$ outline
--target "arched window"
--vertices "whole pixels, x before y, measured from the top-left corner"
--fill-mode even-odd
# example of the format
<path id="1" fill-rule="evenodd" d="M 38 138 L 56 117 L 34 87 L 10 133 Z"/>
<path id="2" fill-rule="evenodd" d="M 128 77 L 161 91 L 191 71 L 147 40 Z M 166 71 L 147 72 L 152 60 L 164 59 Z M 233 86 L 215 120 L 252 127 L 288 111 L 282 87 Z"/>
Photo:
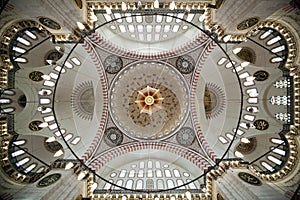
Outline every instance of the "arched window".
<path id="1" fill-rule="evenodd" d="M 220 142 L 224 144 L 228 143 L 228 142 L 223 136 L 219 136 L 218 138 Z"/>
<path id="2" fill-rule="evenodd" d="M 11 90 L 7 89 L 5 90 L 3 90 L 3 94 L 13 96 L 11 95 L 15 95 L 15 92 Z"/>
<path id="3" fill-rule="evenodd" d="M 128 181 L 127 179 L 126 186 L 125 187 L 129 189 L 132 189 L 133 185 L 133 180 L 129 179 Z"/>
<path id="4" fill-rule="evenodd" d="M 167 186 L 170 190 L 170 188 L 174 188 L 175 186 L 173 180 L 169 179 L 167 181 Z"/>
<path id="5" fill-rule="evenodd" d="M 164 184 L 163 180 L 159 179 L 157 181 L 157 188 L 160 189 L 164 189 Z"/>
<path id="6" fill-rule="evenodd" d="M 55 119 L 54 116 L 50 115 L 51 116 L 47 116 L 43 118 L 45 122 L 50 122 L 54 120 Z"/>
<path id="7" fill-rule="evenodd" d="M 37 165 L 36 164 L 32 164 L 23 171 L 26 173 L 31 172 Z"/>
<path id="8" fill-rule="evenodd" d="M 131 178 L 133 178 L 135 174 L 135 170 L 130 170 L 128 177 Z"/>
<path id="9" fill-rule="evenodd" d="M 45 167 L 40 167 L 36 172 L 36 173 L 40 173 L 44 171 Z"/>
<path id="10" fill-rule="evenodd" d="M 272 147 L 272 151 L 277 154 L 284 156 L 286 153 L 284 150 L 277 148 Z"/>
<path id="11" fill-rule="evenodd" d="M 138 179 L 136 183 L 136 189 L 143 189 L 143 180 L 139 179 Z"/>
<path id="12" fill-rule="evenodd" d="M 8 107 L 1 109 L 1 113 L 6 114 L 11 113 L 15 111 L 15 108 L 13 107 Z"/>
<path id="13" fill-rule="evenodd" d="M 45 80 L 43 85 L 46 86 L 52 87 L 55 86 L 55 82 L 47 80 Z"/>
<path id="14" fill-rule="evenodd" d="M 274 171 L 274 168 L 270 165 L 267 163 L 263 161 L 262 163 L 261 161 L 261 165 L 266 169 L 271 172 Z"/>
<path id="15" fill-rule="evenodd" d="M 122 186 L 123 182 L 122 178 L 121 180 L 120 178 L 118 181 L 117 179 L 116 185 L 121 186 Z M 115 189 L 121 189 L 119 187 L 115 187 Z"/>
<path id="16" fill-rule="evenodd" d="M 267 45 L 269 45 L 269 46 L 274 44 L 282 39 L 280 36 L 277 36 L 267 41 Z"/>
<path id="17" fill-rule="evenodd" d="M 114 172 L 110 174 L 110 177 L 114 178 L 115 176 L 116 178 L 117 173 Z"/>
<path id="18" fill-rule="evenodd" d="M 113 180 L 110 179 L 109 181 L 110 183 L 106 183 L 107 184 L 105 184 L 103 189 L 107 190 L 110 189 L 111 189 L 112 185 L 110 184 L 111 183 L 113 183 Z"/>
<path id="19" fill-rule="evenodd" d="M 146 188 L 149 189 L 154 189 L 154 181 L 151 179 L 147 179 L 146 182 Z"/>
<path id="20" fill-rule="evenodd" d="M 15 163 L 17 167 L 21 166 L 27 163 L 28 161 L 29 163 L 30 158 L 27 157 L 21 160 L 16 163 Z"/>
<path id="21" fill-rule="evenodd" d="M 177 183 L 178 186 L 183 185 L 183 182 L 180 178 L 179 180 L 178 178 Z M 182 186 L 178 189 L 185 189 L 185 186 Z"/>
<path id="22" fill-rule="evenodd" d="M 0 98 L 0 104 L 7 104 L 11 103 L 11 99 L 5 98 Z"/>
<path id="23" fill-rule="evenodd" d="M 50 104 L 51 102 L 51 100 L 47 98 L 40 98 L 40 104 L 45 105 L 46 104 Z"/>
<path id="24" fill-rule="evenodd" d="M 122 169 L 119 175 L 120 178 L 124 178 L 126 175 L 126 173 L 127 171 L 123 169 L 123 171 Z"/>
<path id="25" fill-rule="evenodd" d="M 273 31 L 274 30 L 269 29 L 269 30 L 263 33 L 259 38 L 262 40 L 268 37 Z"/>
<path id="26" fill-rule="evenodd" d="M 139 170 L 138 173 L 138 177 L 141 178 L 142 178 L 144 174 L 143 171 L 144 170 Z"/>
<path id="27" fill-rule="evenodd" d="M 194 183 L 195 182 L 190 182 L 192 183 L 188 184 L 189 188 L 192 189 L 197 189 Z M 192 181 L 188 179 L 187 182 Z"/>
<path id="28" fill-rule="evenodd" d="M 14 152 L 10 155 L 13 157 L 15 157 L 21 155 L 25 153 L 23 150 L 18 150 Z"/>
<path id="29" fill-rule="evenodd" d="M 180 178 L 181 176 L 179 170 L 175 169 L 173 171 L 175 177 Z"/>
<path id="30" fill-rule="evenodd" d="M 75 145 L 78 144 L 81 139 L 80 137 L 77 137 L 73 139 L 71 143 L 71 144 Z"/>
<path id="31" fill-rule="evenodd" d="M 223 57 L 220 59 L 219 60 L 217 63 L 219 65 L 223 65 L 227 60 L 227 58 Z"/>
<path id="32" fill-rule="evenodd" d="M 70 133 L 66 135 L 65 138 L 66 141 L 68 141 L 74 136 Z"/>
<path id="33" fill-rule="evenodd" d="M 24 140 L 16 140 L 18 141 L 14 141 L 13 144 L 19 146 L 24 144 L 27 142 Z"/>
<path id="34" fill-rule="evenodd" d="M 164 172 L 165 170 L 165 176 L 169 178 L 171 177 L 171 173 L 169 169 L 165 169 Z"/>
<path id="35" fill-rule="evenodd" d="M 156 171 L 156 177 L 161 178 L 162 176 L 162 171 L 158 169 Z"/>
<path id="36" fill-rule="evenodd" d="M 31 44 L 32 43 L 27 40 L 21 37 L 19 37 L 18 36 L 17 41 L 26 46 L 30 46 Z"/>
<path id="37" fill-rule="evenodd" d="M 283 162 L 282 161 L 275 157 L 271 155 L 270 155 L 266 157 L 268 158 L 267 159 L 276 164 L 279 165 Z"/>
<path id="38" fill-rule="evenodd" d="M 275 144 L 284 144 L 284 141 L 280 139 L 275 138 L 271 138 L 271 142 Z"/>
<path id="39" fill-rule="evenodd" d="M 25 34 L 31 38 L 31 39 L 36 40 L 37 38 L 37 36 L 32 32 L 28 30 L 27 31 L 26 29 Z"/>
<path id="40" fill-rule="evenodd" d="M 148 178 L 152 178 L 153 176 L 153 171 L 152 170 L 148 170 L 147 172 L 147 176 Z"/>
<path id="41" fill-rule="evenodd" d="M 272 61 L 270 62 L 275 63 L 283 61 L 283 58 L 281 57 L 275 57 L 270 60 Z"/>
<path id="42" fill-rule="evenodd" d="M 247 114 L 243 116 L 245 120 L 252 121 L 254 121 L 255 117 L 254 115 L 249 115 Z"/>

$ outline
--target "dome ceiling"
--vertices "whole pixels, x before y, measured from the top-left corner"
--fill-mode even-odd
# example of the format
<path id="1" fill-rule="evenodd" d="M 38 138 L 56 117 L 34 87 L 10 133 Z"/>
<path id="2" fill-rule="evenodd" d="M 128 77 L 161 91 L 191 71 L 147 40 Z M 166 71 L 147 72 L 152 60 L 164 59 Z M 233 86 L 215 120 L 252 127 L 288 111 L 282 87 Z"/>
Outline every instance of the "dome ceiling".
<path id="1" fill-rule="evenodd" d="M 281 174 L 285 166 L 290 160 L 295 159 L 293 140 L 288 135 L 294 121 L 294 83 L 290 72 L 285 64 L 293 60 L 293 41 L 287 31 L 282 31 L 279 25 L 268 24 L 264 27 L 250 33 L 247 42 L 240 37 L 238 42 L 227 41 L 217 25 L 211 27 L 210 20 L 205 18 L 209 14 L 200 6 L 190 11 L 179 9 L 172 10 L 159 8 L 155 14 L 149 11 L 112 9 L 110 14 L 104 9 L 94 9 L 93 14 L 96 18 L 94 27 L 102 26 L 91 31 L 87 23 L 82 30 L 76 29 L 68 42 L 61 40 L 62 36 L 51 36 L 39 23 L 48 28 L 58 31 L 63 27 L 57 22 L 46 17 L 39 18 L 39 22 L 18 22 L 8 27 L 4 40 L 11 38 L 7 46 L 11 52 L 5 61 L 13 66 L 8 75 L 8 87 L 1 90 L 0 100 L 3 125 L 12 135 L 8 142 L 4 142 L 3 154 L 8 155 L 3 162 L 10 161 L 15 172 L 14 177 L 19 181 L 17 173 L 27 176 L 43 175 L 54 162 L 62 162 L 68 168 L 72 168 L 76 162 L 83 179 L 89 173 L 94 175 L 93 181 L 97 182 L 97 192 L 126 190 L 157 191 L 180 189 L 194 190 L 198 193 L 206 193 L 207 174 L 211 169 L 218 170 L 220 159 L 243 159 L 258 177 L 276 173 Z M 28 148 L 32 143 L 37 146 Z M 36 158 L 31 159 L 27 154 Z M 265 44 L 265 49 L 260 47 Z"/>

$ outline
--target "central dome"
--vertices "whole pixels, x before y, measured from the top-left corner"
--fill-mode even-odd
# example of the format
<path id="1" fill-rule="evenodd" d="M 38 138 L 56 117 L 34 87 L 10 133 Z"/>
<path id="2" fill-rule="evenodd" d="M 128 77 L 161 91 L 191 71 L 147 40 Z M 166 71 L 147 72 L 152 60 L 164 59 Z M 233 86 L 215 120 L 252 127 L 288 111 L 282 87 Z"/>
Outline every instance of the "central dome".
<path id="1" fill-rule="evenodd" d="M 136 63 L 125 68 L 116 76 L 112 83 L 110 90 L 110 110 L 112 118 L 118 128 L 130 137 L 135 139 L 144 140 L 151 140 L 162 139 L 172 135 L 174 133 L 182 126 L 187 117 L 189 105 L 188 86 L 183 76 L 172 66 L 167 63 L 160 62 L 144 63 Z"/>

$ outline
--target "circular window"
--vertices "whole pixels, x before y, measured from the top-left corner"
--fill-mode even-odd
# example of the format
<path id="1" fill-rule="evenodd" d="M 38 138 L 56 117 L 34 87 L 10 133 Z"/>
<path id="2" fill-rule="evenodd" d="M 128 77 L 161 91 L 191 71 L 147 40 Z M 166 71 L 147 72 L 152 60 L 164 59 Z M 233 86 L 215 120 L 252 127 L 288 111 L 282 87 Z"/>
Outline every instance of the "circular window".
<path id="1" fill-rule="evenodd" d="M 37 82 L 45 80 L 41 77 L 44 75 L 42 72 L 38 71 L 34 71 L 29 74 L 29 78 L 33 81 Z"/>
<path id="2" fill-rule="evenodd" d="M 48 52 L 45 57 L 45 62 L 44 60 L 45 65 L 46 65 L 50 64 L 46 61 L 48 60 L 55 61 L 55 62 L 59 60 L 59 59 L 64 55 L 56 50 L 52 50 Z"/>
<path id="3" fill-rule="evenodd" d="M 258 186 L 261 185 L 261 181 L 257 178 L 251 174 L 245 172 L 241 172 L 239 173 L 238 174 L 239 178 L 245 182 L 249 184 Z"/>
<path id="4" fill-rule="evenodd" d="M 261 119 L 257 119 L 259 120 L 254 121 L 253 125 L 255 126 L 257 130 L 265 130 L 269 128 L 269 123 L 265 120 Z"/>
<path id="5" fill-rule="evenodd" d="M 55 153 L 60 150 L 64 148 L 62 146 L 59 142 L 55 141 L 51 142 L 46 142 L 47 138 L 44 140 L 44 145 L 47 150 L 52 153 Z"/>
<path id="6" fill-rule="evenodd" d="M 60 30 L 61 28 L 61 26 L 55 21 L 47 17 L 39 17 L 38 19 L 40 23 L 48 28 L 56 30 Z"/>
<path id="7" fill-rule="evenodd" d="M 238 24 L 237 26 L 237 30 L 244 30 L 249 28 L 253 26 L 259 22 L 259 18 L 257 17 L 252 17 L 247 19 L 246 19 Z"/>
<path id="8" fill-rule="evenodd" d="M 109 73 L 113 74 L 119 72 L 121 69 L 123 65 L 122 59 L 120 57 L 113 55 L 108 56 L 105 60 L 104 63 L 105 70 Z"/>
<path id="9" fill-rule="evenodd" d="M 252 75 L 255 77 L 255 81 L 264 81 L 268 79 L 269 75 L 269 73 L 265 71 L 261 70 L 257 71 Z"/>
<path id="10" fill-rule="evenodd" d="M 42 130 L 42 127 L 39 127 L 40 124 L 44 122 L 37 120 L 33 120 L 35 121 L 31 121 L 29 124 L 29 129 L 32 131 L 38 131 Z"/>
<path id="11" fill-rule="evenodd" d="M 113 147 L 117 146 L 121 144 L 123 140 L 123 136 L 122 132 L 118 129 L 114 127 L 111 127 L 107 129 L 104 134 L 104 140 L 107 145 L 111 147 Z"/>
<path id="12" fill-rule="evenodd" d="M 195 135 L 194 130 L 188 127 L 183 127 L 183 128 L 179 130 L 176 136 L 177 142 L 183 146 L 189 146 L 193 144 L 191 143 L 193 143 L 195 139 Z"/>
<path id="13" fill-rule="evenodd" d="M 195 62 L 194 60 L 191 56 L 185 55 L 183 56 L 181 56 L 177 59 L 176 64 L 177 69 L 182 73 L 186 74 L 190 73 L 194 70 L 195 66 Z"/>

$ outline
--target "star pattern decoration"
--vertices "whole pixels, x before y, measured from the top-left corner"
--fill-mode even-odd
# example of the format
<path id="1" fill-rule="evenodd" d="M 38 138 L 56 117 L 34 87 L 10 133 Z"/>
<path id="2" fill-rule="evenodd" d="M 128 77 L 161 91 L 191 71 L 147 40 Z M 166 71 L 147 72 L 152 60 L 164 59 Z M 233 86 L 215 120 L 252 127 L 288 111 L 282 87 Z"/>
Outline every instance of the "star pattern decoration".
<path id="1" fill-rule="evenodd" d="M 134 102 L 138 104 L 140 111 L 140 113 L 146 113 L 150 115 L 155 112 L 163 108 L 161 106 L 163 99 L 159 91 L 159 89 L 156 89 L 149 86 L 148 86 L 142 90 L 138 91 L 138 93 L 137 100 Z"/>

